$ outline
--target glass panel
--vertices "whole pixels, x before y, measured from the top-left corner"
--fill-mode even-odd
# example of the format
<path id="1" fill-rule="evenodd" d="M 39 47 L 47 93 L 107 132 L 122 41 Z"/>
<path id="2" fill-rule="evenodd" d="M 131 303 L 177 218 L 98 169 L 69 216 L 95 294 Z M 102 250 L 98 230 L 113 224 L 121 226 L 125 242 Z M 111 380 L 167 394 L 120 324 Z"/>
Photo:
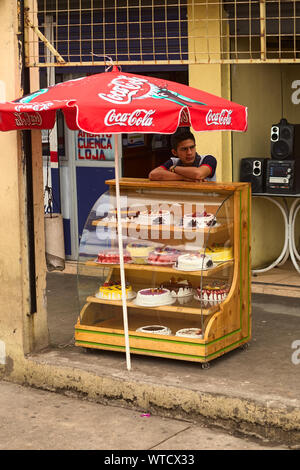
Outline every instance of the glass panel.
<path id="1" fill-rule="evenodd" d="M 149 188 L 120 187 L 122 228 L 129 334 L 133 337 L 172 339 L 179 343 L 179 351 L 186 338 L 203 341 L 207 324 L 214 313 L 220 310 L 220 305 L 228 296 L 233 276 L 233 196 L 229 193 L 205 193 L 200 191 L 149 187 Z M 85 225 L 81 239 L 78 269 L 78 288 L 81 305 L 81 324 L 98 328 L 109 334 L 123 333 L 123 317 L 121 295 L 115 190 L 113 186 L 109 191 L 102 195 L 94 206 Z M 151 346 L 141 346 L 151 354 Z"/>

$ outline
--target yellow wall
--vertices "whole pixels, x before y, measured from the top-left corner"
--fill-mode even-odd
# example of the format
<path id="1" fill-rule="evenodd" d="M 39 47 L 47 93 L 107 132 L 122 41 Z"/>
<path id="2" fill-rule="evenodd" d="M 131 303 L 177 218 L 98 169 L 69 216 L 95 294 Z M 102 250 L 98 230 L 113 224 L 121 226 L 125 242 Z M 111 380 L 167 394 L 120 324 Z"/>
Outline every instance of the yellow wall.
<path id="1" fill-rule="evenodd" d="M 219 20 L 219 5 L 212 1 L 202 1 L 188 5 L 188 13 L 190 18 L 195 18 L 198 20 L 189 22 L 189 48 L 191 60 L 201 61 L 202 55 L 207 56 L 207 53 L 211 54 L 214 59 L 218 59 L 220 55 L 221 43 L 224 51 L 224 41 L 221 37 L 221 26 Z M 231 136 L 230 133 L 217 131 L 212 132 L 194 132 L 196 139 L 198 154 L 213 154 L 218 160 L 216 175 L 218 182 L 232 182 Z M 189 66 L 189 85 L 224 98 L 230 99 L 230 68 L 228 65 L 212 64 L 199 64 L 194 64 Z M 208 15 L 216 20 L 210 20 L 210 37 L 207 41 L 206 21 L 200 21 Z"/>
<path id="2" fill-rule="evenodd" d="M 21 132 L 17 131 L 0 132 L 0 146 L 1 150 L 0 167 L 0 211 L 1 217 L 0 234 L 0 376 L 3 371 L 8 376 L 23 368 L 24 355 L 38 346 L 45 347 L 48 343 L 48 333 L 45 314 L 45 308 L 41 281 L 44 276 L 41 252 L 41 245 L 44 258 L 44 246 L 36 243 L 37 260 L 36 265 L 37 295 L 38 310 L 31 315 L 29 299 L 30 295 L 29 282 L 27 222 L 27 194 L 24 156 L 22 150 Z M 12 100 L 22 95 L 21 82 L 22 64 L 18 41 L 19 23 L 18 1 L 5 0 L 0 2 L 0 95 L 2 100 Z M 34 151 L 37 147 L 33 136 L 33 169 L 35 173 L 36 161 L 42 161 L 41 154 Z M 35 213 L 38 213 L 37 206 L 41 207 L 43 203 L 43 192 L 39 195 L 35 194 Z M 36 232 L 43 230 L 43 223 L 36 223 Z"/>
<path id="3" fill-rule="evenodd" d="M 233 181 L 239 181 L 239 175 L 240 159 L 250 157 L 270 157 L 270 132 L 272 124 L 277 124 L 283 116 L 291 123 L 300 123 L 300 104 L 296 105 L 292 102 L 291 97 L 293 92 L 292 83 L 296 80 L 300 80 L 300 65 L 296 64 L 244 64 L 231 66 L 232 100 L 248 107 L 248 130 L 245 134 L 233 133 Z M 272 203 L 260 201 L 256 197 L 253 202 L 252 223 L 252 259 L 253 267 L 260 267 L 271 262 L 280 254 L 284 242 L 283 221 L 281 213 Z"/>

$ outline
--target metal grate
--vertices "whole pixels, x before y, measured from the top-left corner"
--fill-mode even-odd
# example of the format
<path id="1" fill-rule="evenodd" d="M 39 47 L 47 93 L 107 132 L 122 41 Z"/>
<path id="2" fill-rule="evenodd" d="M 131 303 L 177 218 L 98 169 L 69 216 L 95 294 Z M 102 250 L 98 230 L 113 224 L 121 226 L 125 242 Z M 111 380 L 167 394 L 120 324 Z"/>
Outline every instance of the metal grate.
<path id="1" fill-rule="evenodd" d="M 60 66 L 89 65 L 106 65 L 111 57 L 116 64 L 174 64 L 268 62 L 287 62 L 294 63 L 300 61 L 300 1 L 246 0 L 122 0 L 40 0 L 36 2 L 25 1 L 25 19 L 27 27 L 26 60 L 27 65 L 45 67 L 53 64 Z M 32 8 L 32 4 L 37 4 L 36 11 Z"/>

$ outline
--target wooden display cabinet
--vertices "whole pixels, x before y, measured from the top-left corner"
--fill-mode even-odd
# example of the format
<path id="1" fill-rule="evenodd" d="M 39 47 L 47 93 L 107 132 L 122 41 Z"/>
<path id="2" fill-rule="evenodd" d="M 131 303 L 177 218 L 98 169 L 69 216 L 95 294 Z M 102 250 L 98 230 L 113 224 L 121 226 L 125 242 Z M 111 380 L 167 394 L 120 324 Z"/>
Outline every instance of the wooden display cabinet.
<path id="1" fill-rule="evenodd" d="M 185 252 L 194 252 L 216 245 L 233 246 L 233 259 L 215 263 L 211 269 L 195 271 L 180 271 L 174 266 L 128 263 L 124 264 L 126 282 L 137 292 L 141 289 L 159 286 L 172 278 L 188 280 L 195 289 L 200 289 L 209 281 L 225 281 L 229 286 L 229 291 L 225 300 L 216 302 L 200 301 L 194 296 L 178 298 L 174 304 L 154 307 L 143 307 L 135 303 L 135 299 L 127 301 L 129 340 L 131 353 L 199 362 L 205 367 L 214 359 L 249 342 L 251 338 L 251 271 L 250 248 L 251 191 L 249 183 L 232 183 L 228 184 L 176 182 L 155 182 L 144 179 L 122 178 L 120 182 L 121 205 L 125 210 L 129 207 L 149 209 L 168 209 L 174 216 L 173 224 L 168 227 L 162 225 L 142 226 L 132 220 L 123 220 L 122 225 L 123 249 L 132 241 L 142 240 L 162 246 L 166 245 Z M 98 251 L 117 246 L 116 232 L 117 224 L 115 220 L 107 220 L 108 205 L 115 208 L 115 180 L 108 180 L 109 191 L 100 197 L 87 220 L 80 248 L 81 254 L 78 265 L 78 284 L 82 307 L 75 329 L 75 345 L 81 347 L 120 351 L 125 351 L 122 308 L 122 300 L 106 300 L 97 298 L 95 294 L 104 281 L 121 279 L 119 265 L 104 265 L 97 262 Z M 199 208 L 215 215 L 217 224 L 207 228 L 182 227 L 182 217 L 190 211 L 198 212 Z M 138 328 L 146 325 L 162 325 L 172 330 L 170 335 L 137 332 Z M 202 339 L 176 336 L 176 332 L 184 328 L 197 328 L 202 330 Z"/>

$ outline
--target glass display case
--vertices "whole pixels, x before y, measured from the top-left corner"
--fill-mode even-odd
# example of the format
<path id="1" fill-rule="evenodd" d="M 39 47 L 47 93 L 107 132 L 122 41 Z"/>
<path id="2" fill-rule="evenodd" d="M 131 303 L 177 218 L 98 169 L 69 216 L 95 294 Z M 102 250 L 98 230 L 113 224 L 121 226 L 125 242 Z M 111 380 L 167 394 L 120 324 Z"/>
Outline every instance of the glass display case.
<path id="1" fill-rule="evenodd" d="M 204 366 L 211 360 L 249 341 L 251 336 L 250 269 L 250 206 L 251 196 L 249 183 L 219 184 L 215 183 L 155 182 L 144 179 L 121 178 L 120 183 L 120 206 L 125 286 L 130 352 L 139 354 L 202 362 Z M 81 239 L 78 264 L 78 289 L 81 309 L 75 329 L 75 344 L 82 347 L 121 351 L 125 351 L 118 235 L 116 192 L 115 180 L 106 181 L 110 189 L 98 199 L 88 216 Z"/>

